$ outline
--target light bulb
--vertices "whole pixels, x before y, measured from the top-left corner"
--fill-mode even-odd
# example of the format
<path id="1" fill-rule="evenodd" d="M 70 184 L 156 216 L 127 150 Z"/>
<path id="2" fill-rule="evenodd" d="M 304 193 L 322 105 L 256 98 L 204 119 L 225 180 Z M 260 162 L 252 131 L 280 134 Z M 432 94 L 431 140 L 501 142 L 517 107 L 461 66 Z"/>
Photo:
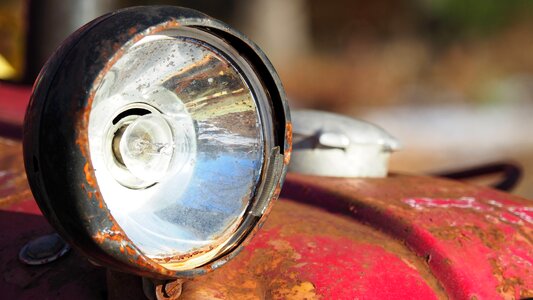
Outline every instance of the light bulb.
<path id="1" fill-rule="evenodd" d="M 129 125 L 122 135 L 119 148 L 121 157 L 126 167 L 133 175 L 142 180 L 148 182 L 159 182 L 166 175 L 170 165 L 174 151 L 174 147 L 172 131 L 168 123 L 162 116 L 154 114 L 147 114 L 138 118 Z"/>

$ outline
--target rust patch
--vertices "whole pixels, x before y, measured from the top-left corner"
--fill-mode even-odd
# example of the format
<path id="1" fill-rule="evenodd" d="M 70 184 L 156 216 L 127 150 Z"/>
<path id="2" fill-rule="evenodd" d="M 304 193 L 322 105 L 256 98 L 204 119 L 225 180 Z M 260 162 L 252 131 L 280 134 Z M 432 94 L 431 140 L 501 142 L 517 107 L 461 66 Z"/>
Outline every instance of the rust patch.
<path id="1" fill-rule="evenodd" d="M 98 231 L 92 238 L 99 244 L 111 243 L 113 248 L 117 248 L 121 253 L 125 254 L 129 262 L 139 267 L 144 270 L 149 270 L 154 271 L 164 276 L 174 276 L 173 272 L 159 265 L 154 264 L 154 262 L 140 253 L 131 243 L 118 225 L 114 224 L 111 228 Z"/>
<path id="2" fill-rule="evenodd" d="M 100 231 L 94 236 L 94 240 L 98 242 L 98 243 L 102 243 L 107 240 L 110 240 L 115 241 L 121 243 L 123 240 L 124 234 L 120 228 L 116 225 L 114 225 L 109 229 L 105 229 Z"/>
<path id="3" fill-rule="evenodd" d="M 84 173 L 86 176 L 86 182 L 92 187 L 96 187 L 96 179 L 93 175 L 93 169 L 91 169 L 90 164 L 87 162 L 86 162 L 83 169 Z"/>
<path id="4" fill-rule="evenodd" d="M 488 260 L 492 267 L 494 276 L 498 279 L 499 283 L 497 287 L 497 292 L 501 294 L 504 299 L 528 299 L 533 297 L 533 290 L 531 286 L 527 286 L 523 279 L 518 276 L 509 276 L 505 274 L 505 268 L 500 264 L 496 258 L 492 258 Z"/>
<path id="5" fill-rule="evenodd" d="M 285 165 L 288 165 L 290 161 L 292 150 L 292 124 L 291 122 L 287 122 L 286 127 L 285 133 L 286 133 L 285 139 L 286 139 L 288 146 L 288 147 L 289 148 L 285 149 L 284 162 Z"/>
<path id="6" fill-rule="evenodd" d="M 195 257 L 206 253 L 214 249 L 214 245 L 211 245 L 204 248 L 199 249 L 188 253 L 182 254 L 178 254 L 171 256 L 170 256 L 163 258 L 152 258 L 154 261 L 167 264 L 171 263 L 175 263 L 182 262 L 193 257 Z"/>
<path id="7" fill-rule="evenodd" d="M 497 250 L 500 249 L 506 245 L 506 235 L 497 228 L 493 226 L 483 229 L 478 226 L 470 225 L 460 226 L 440 227 L 431 230 L 432 234 L 441 239 L 453 241 L 457 242 L 460 246 L 464 245 L 463 241 L 467 242 L 467 244 L 471 241 L 473 236 L 477 237 L 486 247 Z"/>
<path id="8" fill-rule="evenodd" d="M 308 281 L 304 281 L 291 287 L 291 288 L 280 289 L 279 293 L 285 297 L 292 299 L 306 299 L 310 300 L 314 299 L 318 299 L 322 298 L 316 294 L 315 287 L 312 283 Z"/>
<path id="9" fill-rule="evenodd" d="M 135 35 L 133 34 L 137 33 L 137 28 L 135 27 L 130 27 L 132 28 L 128 29 L 128 34 L 131 35 Z"/>

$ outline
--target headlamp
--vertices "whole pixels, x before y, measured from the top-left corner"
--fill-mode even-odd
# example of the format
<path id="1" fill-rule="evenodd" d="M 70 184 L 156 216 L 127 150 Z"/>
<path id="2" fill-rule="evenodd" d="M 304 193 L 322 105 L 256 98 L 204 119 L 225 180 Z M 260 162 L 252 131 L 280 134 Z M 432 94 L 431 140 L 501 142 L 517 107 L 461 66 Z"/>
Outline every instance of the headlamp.
<path id="1" fill-rule="evenodd" d="M 186 277 L 204 273 L 221 265 L 234 256 L 264 218 L 279 192 L 290 154 L 290 122 L 284 94 L 278 77 L 263 53 L 247 38 L 220 22 L 193 10 L 166 6 L 131 8 L 103 16 L 84 26 L 67 39 L 46 64 L 38 77 L 26 116 L 24 136 L 24 155 L 29 182 L 35 197 L 45 215 L 63 237 L 94 260 L 114 268 L 142 275 L 161 278 Z"/>

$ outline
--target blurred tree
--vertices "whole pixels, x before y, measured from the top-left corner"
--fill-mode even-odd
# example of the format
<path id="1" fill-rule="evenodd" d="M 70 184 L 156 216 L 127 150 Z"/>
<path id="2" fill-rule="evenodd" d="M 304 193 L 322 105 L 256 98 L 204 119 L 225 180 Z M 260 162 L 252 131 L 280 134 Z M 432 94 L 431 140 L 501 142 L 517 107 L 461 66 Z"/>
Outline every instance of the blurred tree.
<path id="1" fill-rule="evenodd" d="M 533 16 L 533 1 L 523 0 L 508 0 L 504 1 L 496 0 L 418 0 L 422 12 L 427 22 L 431 26 L 422 26 L 431 34 L 438 39 L 451 40 L 459 37 L 484 35 L 489 34 L 508 25 L 518 18 L 525 18 Z"/>

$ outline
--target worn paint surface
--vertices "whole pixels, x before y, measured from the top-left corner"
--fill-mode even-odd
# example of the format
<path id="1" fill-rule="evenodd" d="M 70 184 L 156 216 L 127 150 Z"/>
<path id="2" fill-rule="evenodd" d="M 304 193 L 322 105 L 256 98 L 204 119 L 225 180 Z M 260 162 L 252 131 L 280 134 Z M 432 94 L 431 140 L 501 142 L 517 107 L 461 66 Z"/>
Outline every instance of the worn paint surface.
<path id="1" fill-rule="evenodd" d="M 533 230 L 531 222 L 532 202 L 501 192 L 440 179 L 415 176 L 394 176 L 384 179 L 351 179 L 323 178 L 289 174 L 279 202 L 273 207 L 270 217 L 256 236 L 236 258 L 212 273 L 183 284 L 183 299 L 192 299 L 200 297 L 248 299 L 267 298 L 318 299 L 399 298 L 436 299 L 449 297 L 453 299 L 511 299 L 533 297 Z M 52 231 L 40 213 L 30 194 L 23 170 L 20 143 L 0 138 L 0 275 L 1 296 L 12 299 L 25 298 L 102 299 L 107 293 L 105 271 L 92 265 L 83 257 L 75 252 L 50 265 L 29 267 L 17 260 L 18 251 L 29 240 Z"/>
<path id="2" fill-rule="evenodd" d="M 276 299 L 344 299 L 365 298 L 369 299 L 384 298 L 404 299 L 416 296 L 422 299 L 433 299 L 446 298 L 437 281 L 431 274 L 423 259 L 413 254 L 401 243 L 392 239 L 386 235 L 365 225 L 355 222 L 351 218 L 328 213 L 321 209 L 283 199 L 277 203 L 263 228 L 246 248 L 232 261 L 215 272 L 185 283 L 183 287 L 183 299 L 211 298 L 218 299 L 255 299 L 259 298 Z"/>
<path id="3" fill-rule="evenodd" d="M 424 257 L 433 274 L 441 283 L 450 297 L 456 299 L 513 299 L 533 297 L 533 224 L 531 223 L 532 201 L 494 190 L 437 178 L 408 176 L 394 176 L 383 179 L 351 179 L 310 177 L 292 174 L 288 176 L 285 197 L 325 207 L 330 211 L 345 214 L 378 229 L 403 242 L 420 257 Z"/>

